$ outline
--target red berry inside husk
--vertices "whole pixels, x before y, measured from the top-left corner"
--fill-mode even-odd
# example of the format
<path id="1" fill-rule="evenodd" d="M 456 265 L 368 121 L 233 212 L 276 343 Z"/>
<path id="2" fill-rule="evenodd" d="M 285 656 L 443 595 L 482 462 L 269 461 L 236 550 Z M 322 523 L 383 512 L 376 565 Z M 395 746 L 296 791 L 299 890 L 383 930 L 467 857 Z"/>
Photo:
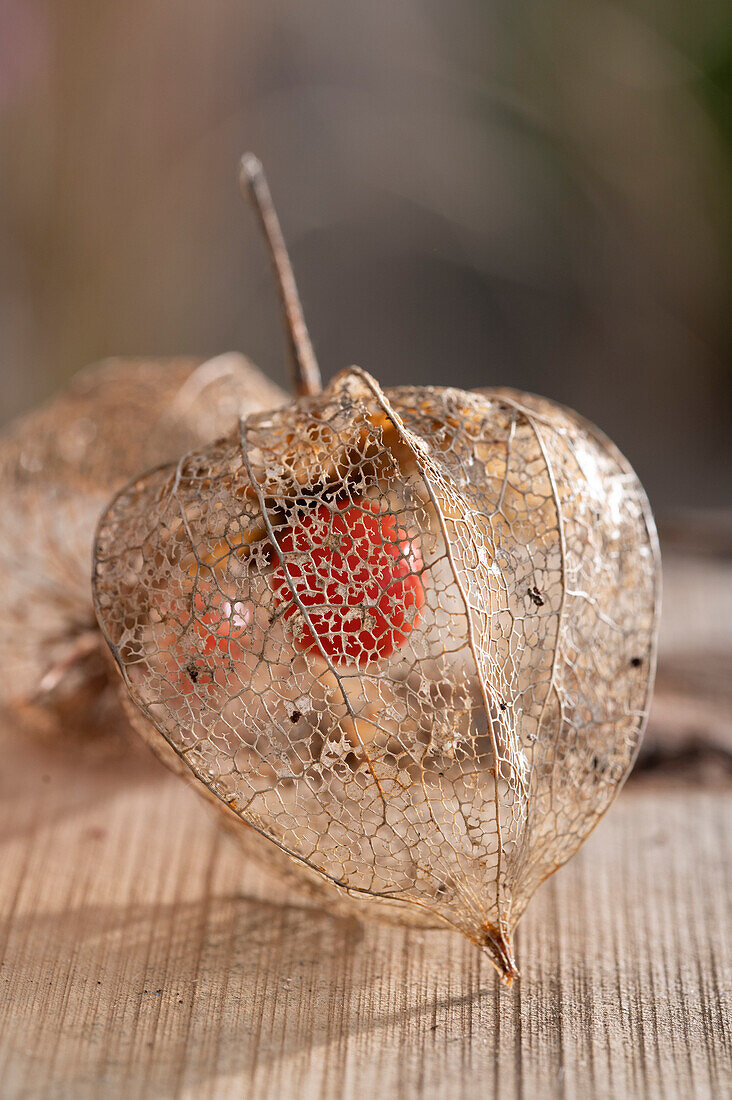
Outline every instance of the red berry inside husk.
<path id="1" fill-rule="evenodd" d="M 392 512 L 380 512 L 377 504 L 364 500 L 344 503 L 332 510 L 323 504 L 305 514 L 278 537 L 278 544 L 286 560 L 289 582 L 281 563 L 273 570 L 272 583 L 277 603 L 285 606 L 285 621 L 301 614 L 297 600 L 307 613 L 295 635 L 296 648 L 306 652 L 322 652 L 336 664 L 365 664 L 389 656 L 404 643 L 417 620 L 426 598 L 422 578 L 423 564 L 418 537 L 409 536 Z"/>

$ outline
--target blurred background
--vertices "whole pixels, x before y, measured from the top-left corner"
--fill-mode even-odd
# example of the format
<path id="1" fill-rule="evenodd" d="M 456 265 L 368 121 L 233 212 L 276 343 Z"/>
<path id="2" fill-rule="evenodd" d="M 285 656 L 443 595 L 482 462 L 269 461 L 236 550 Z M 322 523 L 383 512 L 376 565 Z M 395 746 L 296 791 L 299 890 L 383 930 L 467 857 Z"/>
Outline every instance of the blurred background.
<path id="1" fill-rule="evenodd" d="M 275 291 L 254 219 L 237 194 L 235 165 L 245 148 L 257 152 L 267 168 L 325 377 L 354 362 L 393 383 L 508 384 L 557 398 L 597 421 L 631 457 L 658 511 L 730 504 L 732 59 L 732 8 L 727 0 L 550 0 L 370 0 L 366 4 L 337 0 L 147 0 L 104 5 L 92 0 L 3 0 L 0 4 L 0 116 L 3 166 L 0 211 L 0 420 L 4 422 L 52 393 L 83 365 L 109 355 L 244 352 L 278 381 L 288 376 Z"/>

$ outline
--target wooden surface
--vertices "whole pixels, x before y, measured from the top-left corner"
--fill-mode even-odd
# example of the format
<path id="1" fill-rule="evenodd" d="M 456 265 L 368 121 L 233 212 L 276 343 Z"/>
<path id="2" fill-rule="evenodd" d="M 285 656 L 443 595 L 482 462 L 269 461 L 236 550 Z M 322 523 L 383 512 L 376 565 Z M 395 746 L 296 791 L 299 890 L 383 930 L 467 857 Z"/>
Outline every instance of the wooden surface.
<path id="1" fill-rule="evenodd" d="M 517 935 L 522 978 L 512 991 L 503 990 L 486 958 L 450 931 L 426 932 L 358 922 L 309 908 L 248 866 L 195 794 L 119 735 L 41 737 L 6 721 L 0 746 L 0 1095 L 3 1099 L 117 1097 L 391 1098 L 720 1097 L 732 1094 L 730 1035 L 730 885 L 732 808 L 725 742 L 725 702 L 715 701 L 713 763 L 706 771 L 652 756 L 665 713 L 678 713 L 673 694 L 685 691 L 675 683 L 659 694 L 659 719 L 652 725 L 645 765 L 577 857 L 539 891 Z M 689 634 L 665 642 L 671 668 Z"/>

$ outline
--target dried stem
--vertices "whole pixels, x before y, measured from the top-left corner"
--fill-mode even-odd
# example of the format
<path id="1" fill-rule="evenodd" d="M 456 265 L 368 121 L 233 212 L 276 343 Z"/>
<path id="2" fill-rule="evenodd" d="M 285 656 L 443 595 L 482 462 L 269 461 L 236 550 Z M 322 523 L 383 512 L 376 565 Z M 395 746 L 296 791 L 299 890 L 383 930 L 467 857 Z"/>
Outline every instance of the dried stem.
<path id="1" fill-rule="evenodd" d="M 265 175 L 260 161 L 250 152 L 243 156 L 240 165 L 240 184 L 243 194 L 251 200 L 256 212 L 268 246 L 278 286 L 292 362 L 294 389 L 298 396 L 309 396 L 319 393 L 322 389 L 321 375 L 306 326 L 291 264 Z"/>

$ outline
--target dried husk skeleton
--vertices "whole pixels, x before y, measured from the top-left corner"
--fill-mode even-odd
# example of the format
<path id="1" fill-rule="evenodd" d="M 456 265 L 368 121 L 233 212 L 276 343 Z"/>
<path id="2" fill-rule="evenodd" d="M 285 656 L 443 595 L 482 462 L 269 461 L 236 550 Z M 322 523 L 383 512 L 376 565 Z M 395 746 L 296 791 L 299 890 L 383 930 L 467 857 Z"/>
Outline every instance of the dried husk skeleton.
<path id="1" fill-rule="evenodd" d="M 277 412 L 252 415 L 228 438 L 130 484 L 102 517 L 96 546 L 94 582 L 99 619 L 136 703 L 201 785 L 249 826 L 349 894 L 407 906 L 451 924 L 489 951 L 506 977 L 514 974 L 511 933 L 538 884 L 572 855 L 602 815 L 633 763 L 646 710 L 655 628 L 655 541 L 642 488 L 615 449 L 587 424 L 551 403 L 513 393 L 401 388 L 385 392 L 362 370 L 339 375 L 324 393 Z M 308 512 L 337 514 L 359 499 L 392 516 L 421 546 L 426 604 L 395 654 L 340 668 L 324 651 L 296 651 L 297 618 L 285 619 L 273 595 L 272 570 L 288 568 L 302 551 L 282 552 L 279 535 Z M 238 614 L 246 627 L 234 641 L 222 626 Z"/>
<path id="2" fill-rule="evenodd" d="M 632 766 L 642 733 L 654 671 L 658 597 L 658 553 L 654 526 L 642 486 L 613 444 L 579 416 L 546 400 L 508 390 L 466 391 L 412 387 L 383 390 L 366 371 L 344 370 L 321 394 L 304 385 L 300 399 L 284 407 L 275 390 L 238 403 L 245 415 L 221 440 L 195 448 L 127 484 L 102 514 L 94 549 L 93 585 L 97 618 L 127 685 L 134 722 L 154 749 L 221 809 L 248 852 L 331 903 L 425 924 L 445 922 L 485 949 L 507 982 L 515 976 L 512 933 L 536 887 L 575 852 L 610 804 Z M 361 515 L 390 533 L 389 560 L 421 590 L 420 602 L 409 601 L 404 583 L 373 576 L 361 589 L 342 571 L 349 524 Z M 349 615 L 327 619 L 329 631 L 350 631 L 346 648 L 324 630 L 322 615 L 334 602 Z M 385 648 L 374 625 L 383 614 L 395 627 Z M 313 598 L 303 598 L 305 574 L 321 589 Z M 214 426 L 228 428 L 230 409 Z"/>
<path id="3" fill-rule="evenodd" d="M 0 577 L 2 581 L 2 605 L 0 703 L 80 695 L 80 708 L 89 702 L 88 681 L 99 668 L 99 634 L 90 592 L 90 558 L 96 522 L 113 495 L 139 471 L 178 458 L 181 453 L 230 431 L 243 413 L 284 403 L 288 396 L 241 355 L 230 353 L 203 362 L 193 359 L 112 359 L 78 373 L 66 390 L 11 424 L 0 438 Z"/>

